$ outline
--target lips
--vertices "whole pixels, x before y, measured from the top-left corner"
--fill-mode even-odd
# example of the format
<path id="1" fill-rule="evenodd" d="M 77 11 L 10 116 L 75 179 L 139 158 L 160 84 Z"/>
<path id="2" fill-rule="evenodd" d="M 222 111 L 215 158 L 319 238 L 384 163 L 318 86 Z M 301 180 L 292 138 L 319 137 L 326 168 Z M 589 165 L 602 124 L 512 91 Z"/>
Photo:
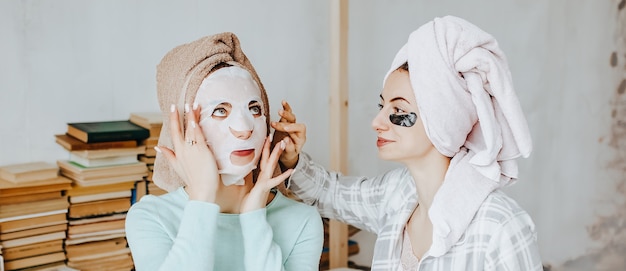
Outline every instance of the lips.
<path id="1" fill-rule="evenodd" d="M 378 137 L 376 143 L 377 147 L 381 147 L 389 143 L 393 142 L 393 141 L 380 137 Z"/>
<path id="2" fill-rule="evenodd" d="M 255 150 L 253 149 L 248 149 L 244 150 L 238 150 L 231 152 L 230 158 L 231 162 L 233 165 L 242 166 L 247 164 L 253 161 L 255 156 Z"/>
<path id="3" fill-rule="evenodd" d="M 249 149 L 245 150 L 241 150 L 233 151 L 232 154 L 236 156 L 244 157 L 254 153 L 254 149 Z"/>

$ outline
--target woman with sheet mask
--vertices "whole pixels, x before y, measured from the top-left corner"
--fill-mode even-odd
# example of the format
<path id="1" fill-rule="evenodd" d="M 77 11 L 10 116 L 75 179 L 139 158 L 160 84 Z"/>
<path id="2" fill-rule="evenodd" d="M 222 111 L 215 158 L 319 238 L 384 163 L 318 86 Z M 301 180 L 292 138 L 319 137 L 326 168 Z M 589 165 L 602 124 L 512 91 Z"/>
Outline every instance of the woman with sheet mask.
<path id="1" fill-rule="evenodd" d="M 157 87 L 161 109 L 165 116 L 155 163 L 153 182 L 170 192 L 161 196 L 146 195 L 128 211 L 126 222 L 126 234 L 137 270 L 318 270 L 323 241 L 323 226 L 319 215 L 314 208 L 285 197 L 276 187 L 288 177 L 291 170 L 274 177 L 279 156 L 286 145 L 281 141 L 270 151 L 268 102 L 264 88 L 250 63 L 241 50 L 236 36 L 231 33 L 222 33 L 179 46 L 168 52 L 157 68 Z"/>
<path id="2" fill-rule="evenodd" d="M 379 99 L 379 112 L 371 124 L 377 135 L 376 144 L 380 158 L 401 163 L 405 166 L 375 177 L 342 176 L 313 163 L 309 156 L 300 152 L 305 140 L 305 126 L 297 123 L 289 105 L 284 102 L 280 123 L 271 123 L 275 129 L 289 133 L 288 144 L 280 160 L 284 167 L 296 167 L 290 179 L 292 192 L 307 203 L 317 206 L 322 216 L 339 220 L 377 234 L 371 270 L 542 270 L 534 224 L 530 216 L 512 199 L 498 189 L 517 180 L 517 165 L 514 159 L 531 154 L 531 141 L 526 122 L 513 87 L 505 58 L 493 37 L 465 20 L 450 16 L 432 20 L 414 31 L 396 56 L 386 77 Z"/>

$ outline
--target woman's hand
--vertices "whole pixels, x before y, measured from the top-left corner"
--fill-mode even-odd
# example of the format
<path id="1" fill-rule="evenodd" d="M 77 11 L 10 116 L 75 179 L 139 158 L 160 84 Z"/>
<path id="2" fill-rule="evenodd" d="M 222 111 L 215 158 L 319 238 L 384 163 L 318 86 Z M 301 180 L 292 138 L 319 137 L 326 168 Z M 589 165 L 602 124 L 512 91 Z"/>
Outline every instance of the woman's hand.
<path id="1" fill-rule="evenodd" d="M 283 109 L 279 110 L 280 119 L 279 122 L 271 122 L 271 126 L 277 131 L 274 135 L 274 140 L 277 141 L 279 140 L 285 142 L 285 150 L 280 157 L 280 162 L 285 170 L 294 168 L 297 164 L 301 150 L 306 141 L 306 125 L 301 123 L 296 123 L 296 116 L 294 115 L 290 106 L 286 101 L 282 101 Z"/>
<path id="2" fill-rule="evenodd" d="M 218 172 L 217 163 L 211 151 L 208 147 L 201 128 L 198 124 L 200 109 L 198 105 L 194 104 L 193 110 L 189 110 L 189 106 L 187 103 L 185 107 L 187 122 L 186 132 L 183 134 L 175 105 L 171 105 L 170 120 L 170 132 L 174 150 L 161 146 L 154 148 L 164 155 L 169 163 L 175 170 L 185 183 L 187 192 L 191 200 L 197 200 L 211 202 L 215 202 L 215 200 L 220 181 Z"/>
<path id="3" fill-rule="evenodd" d="M 270 156 L 270 148 L 271 138 L 266 138 L 261 156 L 260 167 L 260 171 L 255 184 L 251 190 L 243 199 L 241 207 L 241 213 L 249 212 L 263 208 L 266 206 L 270 191 L 274 187 L 281 183 L 291 175 L 293 169 L 290 169 L 277 176 L 272 178 L 272 176 L 277 165 L 279 157 L 285 148 L 286 144 L 283 140 L 278 143 L 276 147 L 272 150 Z"/>

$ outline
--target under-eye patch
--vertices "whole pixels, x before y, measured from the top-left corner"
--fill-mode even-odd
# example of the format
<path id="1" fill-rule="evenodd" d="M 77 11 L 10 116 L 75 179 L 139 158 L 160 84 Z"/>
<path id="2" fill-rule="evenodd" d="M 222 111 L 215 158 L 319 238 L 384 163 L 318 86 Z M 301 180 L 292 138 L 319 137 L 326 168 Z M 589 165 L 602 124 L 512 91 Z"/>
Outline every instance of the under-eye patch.
<path id="1" fill-rule="evenodd" d="M 417 117 L 416 113 L 412 112 L 408 113 L 398 114 L 393 114 L 389 115 L 390 122 L 393 124 L 404 127 L 410 127 L 414 125 L 416 123 Z"/>

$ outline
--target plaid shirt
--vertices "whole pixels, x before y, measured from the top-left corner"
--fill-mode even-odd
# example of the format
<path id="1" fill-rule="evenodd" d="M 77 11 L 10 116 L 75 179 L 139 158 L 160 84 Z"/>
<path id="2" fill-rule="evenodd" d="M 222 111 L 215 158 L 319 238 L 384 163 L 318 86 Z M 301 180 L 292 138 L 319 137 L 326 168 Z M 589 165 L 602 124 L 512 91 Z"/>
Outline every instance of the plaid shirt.
<path id="1" fill-rule="evenodd" d="M 290 190 L 307 204 L 315 205 L 323 217 L 331 218 L 377 234 L 371 270 L 402 270 L 401 259 L 403 232 L 406 224 L 417 203 L 416 189 L 412 177 L 406 168 L 400 168 L 372 178 L 349 176 L 343 176 L 338 173 L 327 171 L 322 167 L 313 163 L 307 154 L 302 153 L 295 171 L 290 178 Z M 535 226 L 530 216 L 511 199 L 502 192 L 498 190 L 489 195 L 478 210 L 464 234 L 453 247 L 440 257 L 429 256 L 427 251 L 416 270 L 543 270 L 536 241 Z"/>

